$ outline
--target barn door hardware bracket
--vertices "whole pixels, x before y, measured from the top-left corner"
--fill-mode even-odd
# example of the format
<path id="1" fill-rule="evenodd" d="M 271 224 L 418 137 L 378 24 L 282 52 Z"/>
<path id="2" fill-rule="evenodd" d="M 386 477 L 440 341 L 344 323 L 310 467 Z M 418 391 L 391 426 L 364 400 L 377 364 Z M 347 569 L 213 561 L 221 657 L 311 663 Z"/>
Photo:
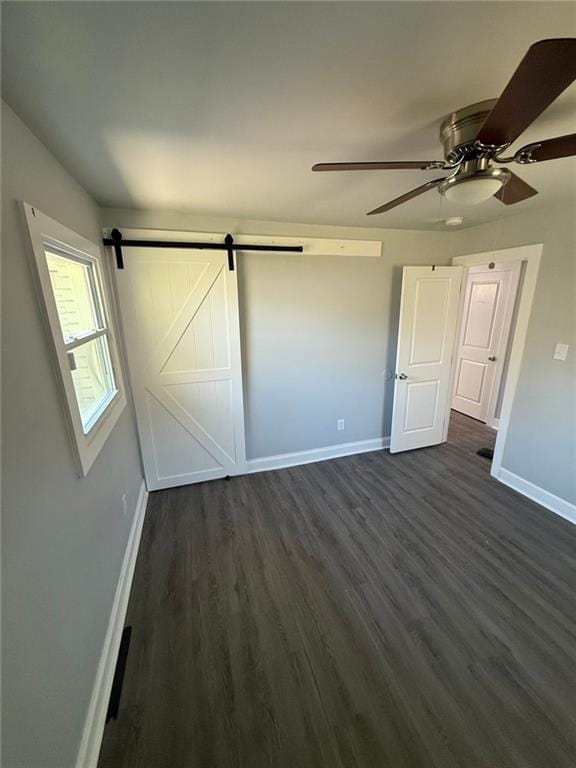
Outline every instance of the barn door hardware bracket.
<path id="1" fill-rule="evenodd" d="M 112 245 L 114 250 L 117 266 L 118 269 L 124 269 L 124 265 L 122 251 L 122 233 L 116 228 L 111 231 L 111 242 L 107 243 L 105 238 L 104 243 L 107 244 Z"/>
<path id="2" fill-rule="evenodd" d="M 122 233 L 117 229 L 113 229 L 108 237 L 103 238 L 103 244 L 114 249 L 118 269 L 124 269 L 124 263 L 122 251 L 122 247 L 155 248 L 205 249 L 210 250 L 226 250 L 228 255 L 228 266 L 230 271 L 234 271 L 234 251 L 238 250 L 243 251 L 268 252 L 303 253 L 303 245 L 290 246 L 286 245 L 248 244 L 234 243 L 233 235 L 227 234 L 223 242 L 199 242 L 123 239 Z"/>
<path id="3" fill-rule="evenodd" d="M 234 251 L 232 247 L 234 242 L 233 238 L 231 234 L 227 234 L 225 238 L 225 242 L 228 247 L 227 253 L 228 257 L 228 265 L 229 271 L 234 271 L 235 268 L 234 263 Z"/>

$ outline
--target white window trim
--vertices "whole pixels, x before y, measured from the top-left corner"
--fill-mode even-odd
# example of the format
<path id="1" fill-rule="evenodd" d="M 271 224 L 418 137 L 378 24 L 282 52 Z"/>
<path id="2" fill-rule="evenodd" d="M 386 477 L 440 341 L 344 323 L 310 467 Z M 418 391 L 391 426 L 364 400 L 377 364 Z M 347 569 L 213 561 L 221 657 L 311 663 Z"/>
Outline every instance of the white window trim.
<path id="1" fill-rule="evenodd" d="M 100 247 L 44 214 L 29 204 L 22 203 L 30 237 L 32 261 L 40 307 L 47 326 L 47 334 L 53 356 L 63 408 L 72 445 L 76 469 L 80 477 L 86 476 L 118 420 L 127 403 L 124 378 L 118 351 L 117 333 L 112 310 L 110 284 L 105 262 Z M 64 342 L 45 253 L 50 245 L 73 257 L 75 251 L 80 261 L 92 263 L 98 284 L 107 331 L 85 336 L 79 343 L 84 343 L 92 337 L 106 332 L 110 357 L 117 391 L 104 403 L 86 435 L 84 431 L 77 401 L 68 356 L 71 346 Z"/>

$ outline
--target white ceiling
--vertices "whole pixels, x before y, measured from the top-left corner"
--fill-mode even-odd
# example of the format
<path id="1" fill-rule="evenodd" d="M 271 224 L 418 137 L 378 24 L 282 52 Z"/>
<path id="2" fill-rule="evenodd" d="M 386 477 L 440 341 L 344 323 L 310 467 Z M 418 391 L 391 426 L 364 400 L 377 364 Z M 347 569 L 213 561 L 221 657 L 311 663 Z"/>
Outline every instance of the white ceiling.
<path id="1" fill-rule="evenodd" d="M 172 209 L 200 214 L 315 223 L 433 229 L 440 217 L 464 215 L 465 226 L 533 209 L 570 194 L 576 187 L 576 158 L 516 169 L 541 194 L 509 208 L 494 200 L 470 209 L 450 204 L 435 191 L 379 217 L 365 217 L 366 211 L 437 176 L 438 172 L 405 171 L 311 174 L 312 163 L 351 160 L 442 159 L 437 133 L 440 120 L 450 111 L 499 94 L 530 44 L 541 38 L 576 35 L 576 4 L 569 2 L 371 2 L 270 3 L 118 2 L 3 2 L 3 86 L 5 99 L 96 199 L 106 206 Z M 576 83 L 515 144 L 575 131 Z"/>

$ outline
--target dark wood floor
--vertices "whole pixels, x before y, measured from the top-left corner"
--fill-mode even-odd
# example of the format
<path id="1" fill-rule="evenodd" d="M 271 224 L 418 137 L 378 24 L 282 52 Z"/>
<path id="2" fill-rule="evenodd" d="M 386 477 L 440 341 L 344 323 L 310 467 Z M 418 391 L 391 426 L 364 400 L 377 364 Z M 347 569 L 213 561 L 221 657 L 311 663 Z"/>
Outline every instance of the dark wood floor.
<path id="1" fill-rule="evenodd" d="M 384 451 L 154 493 L 150 499 L 128 613 L 133 633 L 119 720 L 106 726 L 99 768 L 409 768 L 575 768 L 576 757 L 576 527 L 513 492 L 489 477 L 489 462 L 475 455 L 476 449 L 493 441 L 493 430 L 455 413 L 447 445 L 392 456 Z"/>

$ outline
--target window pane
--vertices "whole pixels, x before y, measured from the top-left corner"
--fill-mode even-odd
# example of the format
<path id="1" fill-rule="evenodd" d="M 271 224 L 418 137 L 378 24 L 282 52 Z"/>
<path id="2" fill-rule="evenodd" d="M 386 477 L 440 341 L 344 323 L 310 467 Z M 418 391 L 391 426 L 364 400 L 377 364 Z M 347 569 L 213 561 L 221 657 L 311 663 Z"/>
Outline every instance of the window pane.
<path id="1" fill-rule="evenodd" d="M 72 376 L 83 427 L 85 435 L 89 430 L 98 417 L 101 411 L 114 395 L 116 390 L 109 354 L 107 339 L 105 335 L 76 347 L 72 353 L 75 368 L 72 372 Z"/>
<path id="2" fill-rule="evenodd" d="M 46 257 L 64 341 L 69 342 L 76 338 L 99 328 L 98 318 L 93 297 L 91 278 L 92 267 L 46 250 Z"/>

